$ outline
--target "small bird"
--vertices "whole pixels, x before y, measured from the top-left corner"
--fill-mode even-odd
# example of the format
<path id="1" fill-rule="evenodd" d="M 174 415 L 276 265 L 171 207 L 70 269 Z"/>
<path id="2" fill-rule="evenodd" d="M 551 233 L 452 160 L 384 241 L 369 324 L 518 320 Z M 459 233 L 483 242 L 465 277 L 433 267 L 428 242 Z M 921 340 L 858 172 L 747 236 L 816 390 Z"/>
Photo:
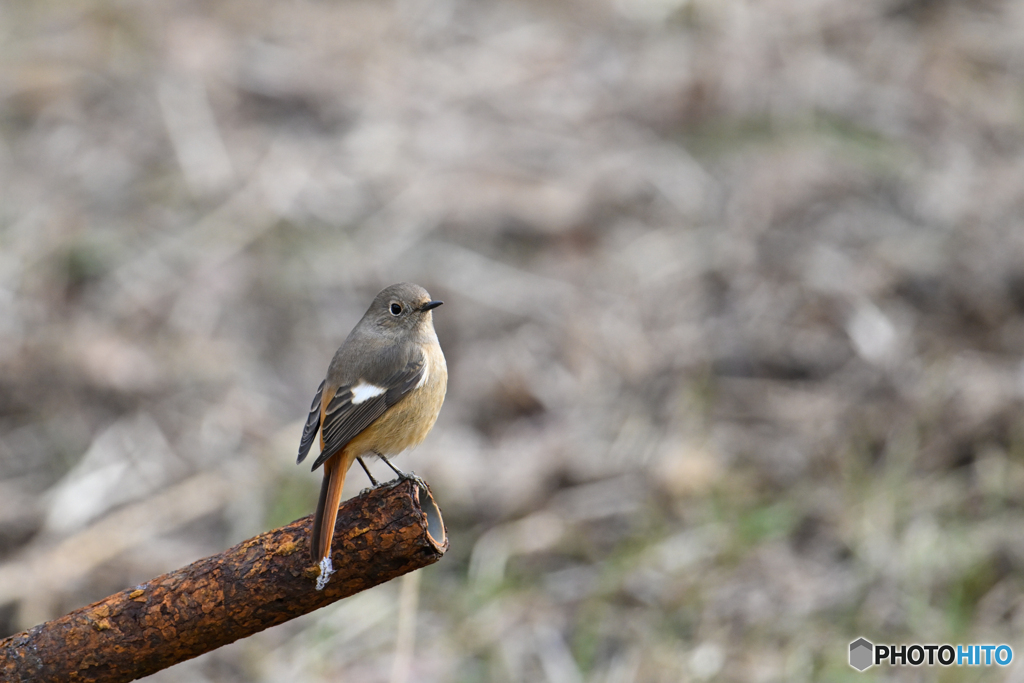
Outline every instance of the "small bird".
<path id="1" fill-rule="evenodd" d="M 313 400 L 300 442 L 297 463 L 305 459 L 315 438 L 319 432 L 321 452 L 311 468 L 325 467 L 311 538 L 312 559 L 321 565 L 317 588 L 322 589 L 333 572 L 330 551 L 340 498 L 347 472 L 355 461 L 359 462 L 375 486 L 375 481 L 361 456 L 375 453 L 402 478 L 410 477 L 391 464 L 387 457 L 421 443 L 434 424 L 444 401 L 447 383 L 447 366 L 433 326 L 432 311 L 443 301 L 433 300 L 425 289 L 415 284 L 399 283 L 382 290 L 335 354 Z"/>

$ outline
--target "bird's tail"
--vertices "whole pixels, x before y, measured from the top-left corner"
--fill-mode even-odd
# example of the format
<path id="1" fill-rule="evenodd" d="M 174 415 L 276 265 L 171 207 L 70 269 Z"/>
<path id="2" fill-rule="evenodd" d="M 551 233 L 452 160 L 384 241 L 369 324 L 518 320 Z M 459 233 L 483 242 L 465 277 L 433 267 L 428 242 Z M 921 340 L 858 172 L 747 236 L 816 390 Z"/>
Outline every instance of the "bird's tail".
<path id="1" fill-rule="evenodd" d="M 311 541 L 311 555 L 314 563 L 320 563 L 323 558 L 329 557 L 332 543 L 339 504 L 347 472 L 352 463 L 343 450 L 324 463 L 324 475 L 318 503 L 314 519 Z"/>

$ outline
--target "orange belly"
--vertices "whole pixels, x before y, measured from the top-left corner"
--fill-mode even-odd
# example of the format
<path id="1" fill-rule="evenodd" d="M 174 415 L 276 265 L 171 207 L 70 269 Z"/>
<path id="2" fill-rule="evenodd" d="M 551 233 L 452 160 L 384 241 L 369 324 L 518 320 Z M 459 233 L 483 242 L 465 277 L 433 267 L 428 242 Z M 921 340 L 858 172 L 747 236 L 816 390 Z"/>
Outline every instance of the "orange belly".
<path id="1" fill-rule="evenodd" d="M 422 442 L 435 423 L 445 398 L 447 379 L 446 362 L 438 346 L 428 351 L 427 364 L 429 370 L 426 382 L 420 387 L 413 390 L 347 444 L 343 451 L 351 463 L 358 456 L 373 452 L 387 456 L 399 453 Z"/>

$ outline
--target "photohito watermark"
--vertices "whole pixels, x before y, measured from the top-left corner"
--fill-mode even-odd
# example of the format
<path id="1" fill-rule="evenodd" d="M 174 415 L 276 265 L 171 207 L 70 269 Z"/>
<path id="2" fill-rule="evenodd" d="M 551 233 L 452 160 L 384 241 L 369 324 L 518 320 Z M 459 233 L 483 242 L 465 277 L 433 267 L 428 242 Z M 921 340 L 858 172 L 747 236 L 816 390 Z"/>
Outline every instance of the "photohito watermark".
<path id="1" fill-rule="evenodd" d="M 1013 650 L 1009 645 L 977 644 L 970 645 L 930 644 L 891 645 L 874 644 L 864 638 L 859 638 L 849 644 L 849 665 L 861 672 L 872 666 L 886 663 L 891 666 L 914 666 L 929 665 L 952 666 L 1008 666 L 1013 660 Z"/>

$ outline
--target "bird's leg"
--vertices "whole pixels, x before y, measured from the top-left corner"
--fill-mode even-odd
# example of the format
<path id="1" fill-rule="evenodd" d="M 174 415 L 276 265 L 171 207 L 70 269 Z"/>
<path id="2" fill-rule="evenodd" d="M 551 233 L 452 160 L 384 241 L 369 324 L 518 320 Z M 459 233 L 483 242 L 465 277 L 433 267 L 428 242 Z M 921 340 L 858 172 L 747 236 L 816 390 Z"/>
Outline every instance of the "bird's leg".
<path id="1" fill-rule="evenodd" d="M 407 473 L 399 469 L 391 463 L 389 459 L 380 453 L 376 453 L 380 459 L 384 461 L 398 476 L 399 480 L 411 480 L 424 489 L 428 488 L 426 482 L 420 477 L 412 473 Z"/>
<path id="2" fill-rule="evenodd" d="M 364 470 L 371 483 L 372 488 L 376 488 L 379 486 L 379 482 L 374 478 L 361 456 L 357 456 L 357 460 Z"/>

